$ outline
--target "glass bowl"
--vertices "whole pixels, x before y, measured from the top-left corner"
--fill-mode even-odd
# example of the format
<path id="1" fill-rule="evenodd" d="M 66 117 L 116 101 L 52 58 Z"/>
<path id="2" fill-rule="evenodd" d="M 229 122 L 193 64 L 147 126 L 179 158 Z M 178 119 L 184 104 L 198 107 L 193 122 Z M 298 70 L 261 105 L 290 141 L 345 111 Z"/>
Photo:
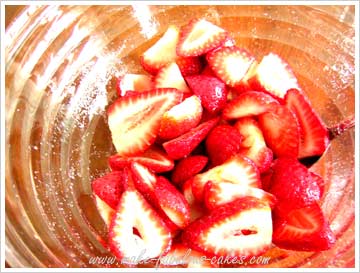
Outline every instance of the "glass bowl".
<path id="1" fill-rule="evenodd" d="M 106 110 L 108 104 L 116 98 L 115 83 L 116 77 L 128 72 L 143 73 L 138 58 L 167 28 L 169 24 L 183 25 L 193 18 L 205 18 L 231 32 L 237 45 L 248 49 L 258 58 L 269 52 L 275 52 L 287 60 L 295 72 L 302 87 L 328 127 L 332 127 L 346 119 L 353 117 L 355 112 L 355 18 L 355 6 L 283 6 L 215 5 L 147 6 L 142 4 L 130 6 L 89 6 L 33 5 L 21 7 L 15 17 L 7 26 L 5 36 L 5 54 L 6 130 L 5 134 L 6 220 L 6 260 L 10 267 L 112 267 L 123 266 L 110 262 L 92 262 L 91 257 L 113 257 L 102 244 L 107 240 L 107 228 L 97 210 L 91 194 L 90 181 L 109 171 L 107 158 L 115 152 L 107 125 Z M 337 238 L 337 242 L 330 250 L 318 253 L 286 251 L 275 247 L 263 255 L 271 258 L 268 264 L 250 265 L 260 267 L 355 267 L 355 206 L 354 129 L 350 129 L 333 139 L 325 155 L 311 168 L 323 176 L 327 184 L 321 205 Z"/>

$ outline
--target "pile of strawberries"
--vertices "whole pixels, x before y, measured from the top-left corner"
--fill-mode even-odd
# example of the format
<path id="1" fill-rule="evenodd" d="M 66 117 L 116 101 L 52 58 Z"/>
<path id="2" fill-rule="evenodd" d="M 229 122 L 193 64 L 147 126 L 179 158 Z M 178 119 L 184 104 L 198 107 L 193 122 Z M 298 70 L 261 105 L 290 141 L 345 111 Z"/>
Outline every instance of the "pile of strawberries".
<path id="1" fill-rule="evenodd" d="M 274 245 L 286 249 L 304 251 L 320 251 L 328 249 L 334 244 L 335 238 L 318 204 L 325 187 L 323 179 L 300 163 L 300 159 L 322 155 L 330 142 L 328 131 L 300 87 L 289 65 L 273 52 L 258 60 L 247 50 L 237 47 L 227 31 L 203 19 L 196 19 L 182 27 L 170 26 L 160 39 L 141 56 L 141 66 L 150 74 L 127 74 L 119 79 L 117 85 L 119 97 L 108 109 L 108 123 L 117 153 L 109 158 L 111 172 L 93 181 L 92 188 L 100 212 L 109 226 L 109 249 L 125 264 L 136 264 L 153 258 L 174 256 L 173 263 L 162 262 L 165 265 L 199 267 L 217 266 L 216 259 L 222 257 L 234 258 L 261 255 Z M 200 263 L 181 260 L 187 249 L 191 249 L 191 255 L 198 258 L 204 256 Z"/>

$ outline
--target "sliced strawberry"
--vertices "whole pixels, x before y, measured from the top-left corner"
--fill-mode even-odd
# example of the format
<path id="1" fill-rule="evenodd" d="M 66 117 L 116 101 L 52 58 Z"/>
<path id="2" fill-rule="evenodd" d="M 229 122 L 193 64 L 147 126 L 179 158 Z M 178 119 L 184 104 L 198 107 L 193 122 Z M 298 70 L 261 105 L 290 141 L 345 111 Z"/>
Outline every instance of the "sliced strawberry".
<path id="1" fill-rule="evenodd" d="M 224 43 L 228 36 L 227 32 L 223 29 L 203 19 L 194 19 L 180 29 L 180 37 L 178 45 L 176 50 L 178 55 L 186 57 L 189 56 L 199 56 L 206 53 L 211 50 L 220 46 Z"/>
<path id="2" fill-rule="evenodd" d="M 319 175 L 310 171 L 309 173 L 310 179 L 311 181 L 315 181 L 318 186 L 319 190 L 319 199 L 323 196 L 325 189 L 325 182 L 323 178 Z"/>
<path id="3" fill-rule="evenodd" d="M 126 157 L 122 157 L 117 154 L 109 157 L 109 164 L 112 170 L 120 170 L 126 166 L 130 166 L 132 162 L 136 162 L 142 164 L 148 168 L 152 171 L 156 173 L 166 172 L 172 170 L 174 167 L 174 160 L 170 159 L 163 149 L 157 146 L 153 145 L 142 154 L 138 156 Z"/>
<path id="4" fill-rule="evenodd" d="M 117 152 L 121 156 L 130 156 L 144 152 L 149 147 L 154 143 L 159 129 L 161 119 L 164 113 L 172 107 L 180 102 L 183 94 L 175 89 L 156 89 L 154 90 L 140 93 L 134 96 L 120 98 L 111 105 L 108 110 L 108 122 L 112 137 L 112 140 Z"/>
<path id="5" fill-rule="evenodd" d="M 93 193 L 102 200 L 109 206 L 115 210 L 120 199 L 121 195 L 125 189 L 124 172 L 122 171 L 113 171 L 105 175 L 92 181 L 91 185 Z"/>
<path id="6" fill-rule="evenodd" d="M 200 74 L 201 71 L 203 67 L 203 65 L 199 57 L 181 57 L 179 56 L 176 60 L 176 64 L 177 64 L 181 72 L 181 73 L 184 77 L 187 76 L 191 75 Z"/>
<path id="7" fill-rule="evenodd" d="M 227 100 L 227 90 L 224 83 L 215 77 L 206 76 L 202 75 L 195 75 L 186 77 L 186 81 L 194 94 L 200 97 L 202 104 L 208 111 L 212 113 L 216 113 L 220 111 L 225 105 Z"/>
<path id="8" fill-rule="evenodd" d="M 243 92 L 252 91 L 254 90 L 250 85 L 248 81 L 251 78 L 256 74 L 256 69 L 258 65 L 258 61 L 254 60 L 246 73 L 240 82 L 234 89 L 239 93 Z"/>
<path id="9" fill-rule="evenodd" d="M 117 91 L 120 97 L 121 96 L 125 96 L 127 93 L 127 91 L 138 91 L 136 92 L 146 91 L 154 89 L 154 83 L 152 77 L 148 75 L 140 74 L 125 74 L 125 75 L 119 78 L 118 78 L 116 86 Z"/>
<path id="10" fill-rule="evenodd" d="M 238 130 L 231 126 L 226 124 L 221 124 L 214 127 L 209 134 L 206 139 L 206 149 L 209 156 L 210 161 L 212 162 L 212 166 L 216 166 L 221 164 L 227 160 L 231 157 L 239 152 L 241 146 L 242 138 Z"/>
<path id="11" fill-rule="evenodd" d="M 180 104 L 176 105 L 164 114 L 160 122 L 159 137 L 164 140 L 167 140 L 175 138 L 187 132 L 198 125 L 201 119 L 203 110 L 200 99 L 195 95 L 187 98 L 182 102 Z"/>
<path id="12" fill-rule="evenodd" d="M 167 30 L 160 39 L 156 41 L 157 42 L 144 52 L 140 59 L 141 64 L 146 71 L 152 74 L 156 74 L 160 68 L 176 60 L 177 56 L 176 51 L 176 47 L 179 40 L 179 30 L 175 25 L 170 25 Z"/>
<path id="13" fill-rule="evenodd" d="M 289 110 L 284 106 L 274 106 L 274 108 L 270 111 L 259 115 L 258 119 L 260 127 L 261 128 L 267 145 L 271 148 L 273 152 L 277 157 L 284 156 L 291 156 L 298 157 L 299 146 L 300 130 L 295 115 Z"/>
<path id="14" fill-rule="evenodd" d="M 172 245 L 170 250 L 165 256 L 161 257 L 160 262 L 162 265 L 171 266 L 178 266 L 180 265 L 185 266 L 188 268 L 218 268 L 218 264 L 214 263 L 211 263 L 210 259 L 207 258 L 204 253 L 190 249 L 181 243 L 177 243 Z"/>
<path id="15" fill-rule="evenodd" d="M 247 157 L 253 161 L 258 168 L 261 174 L 269 169 L 273 159 L 273 154 L 272 150 L 267 147 L 261 130 L 256 120 L 250 117 L 246 117 L 240 119 L 235 123 L 234 128 L 236 128 L 240 134 L 242 138 L 241 147 L 239 153 Z"/>
<path id="16" fill-rule="evenodd" d="M 201 141 L 203 141 L 209 132 L 217 123 L 219 119 L 217 118 L 202 123 L 185 134 L 179 137 L 163 143 L 163 146 L 170 158 L 174 159 L 180 159 L 187 156 L 199 145 Z"/>
<path id="17" fill-rule="evenodd" d="M 206 58 L 210 66 L 217 76 L 225 83 L 230 87 L 234 87 L 240 84 L 241 81 L 255 60 L 255 57 L 251 53 L 244 49 L 240 48 L 236 46 L 231 46 L 229 47 L 222 47 L 207 54 Z"/>
<path id="18" fill-rule="evenodd" d="M 287 158 L 278 158 L 272 167 L 273 172 L 271 180 L 271 185 L 269 192 L 275 195 L 278 200 L 286 202 L 286 205 L 284 213 L 287 213 L 290 209 L 302 207 L 312 204 L 320 199 L 321 192 L 319 188 L 317 178 L 315 179 L 311 172 L 295 158 Z"/>
<path id="19" fill-rule="evenodd" d="M 274 218 L 274 224 L 273 241 L 278 247 L 292 250 L 303 251 L 321 251 L 329 249 L 335 242 L 335 237 L 318 204 L 316 203 L 311 204 L 311 205 L 290 211 L 284 218 Z"/>
<path id="20" fill-rule="evenodd" d="M 201 172 L 205 167 L 208 162 L 208 158 L 206 156 L 200 155 L 193 155 L 195 156 L 190 156 L 183 159 L 178 162 L 172 173 L 171 180 L 174 184 L 181 186 L 183 185 L 183 183 L 195 175 Z"/>
<path id="21" fill-rule="evenodd" d="M 269 192 L 270 188 L 271 188 L 271 184 L 272 178 L 273 170 L 270 165 L 270 168 L 265 172 L 261 173 L 261 179 L 262 189 L 268 192 Z"/>
<path id="22" fill-rule="evenodd" d="M 224 119 L 236 119 L 251 116 L 255 116 L 266 112 L 272 109 L 275 105 L 279 105 L 279 102 L 271 96 L 262 92 L 252 91 L 248 91 L 239 94 L 236 98 L 228 103 L 223 110 L 222 114 Z"/>
<path id="23" fill-rule="evenodd" d="M 249 159 L 245 157 L 239 155 L 235 155 L 221 165 L 214 167 L 203 173 L 195 175 L 195 176 L 192 180 L 192 192 L 196 199 L 200 202 L 203 200 L 204 188 L 208 181 L 212 181 L 213 183 L 222 182 L 224 181 L 245 186 L 256 187 L 261 187 L 260 175 L 258 170 L 254 163 Z"/>
<path id="24" fill-rule="evenodd" d="M 158 257 L 164 254 L 170 249 L 171 241 L 171 235 L 169 230 L 161 218 L 157 213 L 141 195 L 141 194 L 134 189 L 127 189 L 122 195 L 117 210 L 110 227 L 109 238 L 109 243 L 111 251 L 125 264 L 137 264 L 145 260 Z M 139 235 L 133 233 L 135 228 L 139 234 Z"/>
<path id="25" fill-rule="evenodd" d="M 161 68 L 155 77 L 155 87 L 158 88 L 175 88 L 185 93 L 189 93 L 190 91 L 184 79 L 178 66 L 175 62 L 172 62 L 167 65 Z"/>
<path id="26" fill-rule="evenodd" d="M 289 89 L 285 97 L 285 101 L 286 105 L 290 110 L 294 112 L 296 116 L 301 129 L 300 132 L 299 158 L 314 156 L 319 156 L 323 154 L 329 144 L 329 133 L 325 125 L 317 114 L 314 110 L 309 100 L 299 91 L 295 89 Z"/>
<path id="27" fill-rule="evenodd" d="M 105 224 L 109 227 L 111 223 L 112 218 L 116 211 L 100 198 L 98 195 L 94 194 L 95 202 L 97 208 L 99 213 Z M 118 200 L 120 200 L 120 195 Z"/>
<path id="28" fill-rule="evenodd" d="M 156 204 L 156 197 L 154 192 L 154 188 L 157 180 L 157 178 L 154 173 L 149 170 L 148 168 L 143 165 L 136 162 L 132 162 L 131 167 L 132 175 L 135 187 L 145 198 L 148 202 L 152 205 Z"/>
<path id="29" fill-rule="evenodd" d="M 265 203 L 256 198 L 250 197 L 245 197 L 226 204 L 215 209 L 205 216 L 200 218 L 189 225 L 184 232 L 182 238 L 185 245 L 197 251 L 203 252 L 210 257 L 214 256 L 219 257 L 241 257 L 243 258 L 262 254 L 270 247 L 272 238 L 272 227 L 271 210 L 269 206 Z"/>
<path id="30" fill-rule="evenodd" d="M 170 219 L 172 222 L 180 228 L 185 228 L 189 224 L 190 220 L 190 210 L 189 205 L 185 198 L 166 178 L 162 177 L 158 177 L 154 188 L 154 192 L 157 199 L 158 205 Z"/>
<path id="31" fill-rule="evenodd" d="M 206 67 L 205 65 L 205 68 L 201 71 L 201 75 L 213 77 L 217 77 L 216 76 L 214 72 L 208 64 Z"/>
<path id="32" fill-rule="evenodd" d="M 252 72 L 253 74 L 248 80 L 250 87 L 254 90 L 264 91 L 268 92 L 276 97 L 283 99 L 285 96 L 288 89 L 295 88 L 300 89 L 296 78 L 292 70 L 288 64 L 277 55 L 273 53 L 269 53 L 268 55 L 264 56 L 260 63 L 256 66 L 256 70 Z"/>
<path id="33" fill-rule="evenodd" d="M 212 210 L 220 206 L 233 201 L 239 198 L 250 196 L 257 198 L 266 203 L 272 208 L 276 202 L 276 197 L 273 195 L 261 189 L 242 185 L 229 182 L 220 182 L 214 183 L 210 181 L 205 185 L 204 192 L 204 199 L 206 207 L 210 210 Z"/>

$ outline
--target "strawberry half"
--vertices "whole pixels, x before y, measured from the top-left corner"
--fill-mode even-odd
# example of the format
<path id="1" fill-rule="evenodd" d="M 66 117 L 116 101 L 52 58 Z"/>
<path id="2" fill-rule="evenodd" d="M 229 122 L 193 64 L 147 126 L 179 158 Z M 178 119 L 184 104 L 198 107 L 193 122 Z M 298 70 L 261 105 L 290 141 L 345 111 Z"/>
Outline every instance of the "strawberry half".
<path id="1" fill-rule="evenodd" d="M 292 156 L 297 157 L 299 151 L 300 129 L 295 116 L 291 111 L 284 106 L 274 106 L 271 111 L 264 113 L 258 116 L 259 125 L 262 130 L 266 143 L 272 150 L 274 154 L 278 157 L 285 156 Z"/>
<path id="2" fill-rule="evenodd" d="M 250 197 L 245 197 L 226 204 L 215 209 L 205 216 L 198 219 L 192 223 L 184 230 L 182 238 L 185 245 L 197 251 L 203 252 L 210 257 L 214 256 L 219 257 L 246 257 L 259 255 L 263 253 L 270 247 L 272 238 L 272 227 L 271 210 L 269 206 L 265 203 L 256 198 Z"/>
<path id="3" fill-rule="evenodd" d="M 195 95 L 187 98 L 179 104 L 173 107 L 163 115 L 160 123 L 160 127 L 158 135 L 161 139 L 166 140 L 172 139 L 178 137 L 183 134 L 187 132 L 198 125 L 201 119 L 203 110 L 200 99 Z"/>
<path id="4" fill-rule="evenodd" d="M 255 57 L 246 50 L 235 46 L 229 47 L 222 47 L 207 54 L 206 58 L 211 68 L 220 79 L 229 86 L 232 87 L 239 85 L 254 61 L 255 61 Z"/>
<path id="5" fill-rule="evenodd" d="M 275 105 L 279 105 L 279 103 L 276 99 L 269 95 L 262 92 L 252 91 L 248 91 L 246 92 L 240 93 L 237 97 L 228 103 L 223 110 L 222 114 L 223 118 L 228 120 L 231 119 L 236 119 L 244 117 L 252 116 L 256 116 L 260 114 L 264 113 L 272 109 Z"/>
<path id="6" fill-rule="evenodd" d="M 285 97 L 285 101 L 286 105 L 290 110 L 294 112 L 297 118 L 300 128 L 299 158 L 314 156 L 319 156 L 323 154 L 329 144 L 329 133 L 326 127 L 311 105 L 310 101 L 298 90 L 294 89 L 289 89 Z"/>
<path id="7" fill-rule="evenodd" d="M 208 155 L 213 167 L 221 164 L 227 160 L 231 157 L 239 152 L 241 146 L 242 138 L 238 130 L 231 126 L 226 124 L 221 124 L 213 128 L 207 137 L 205 142 Z"/>
<path id="8" fill-rule="evenodd" d="M 283 99 L 289 89 L 293 88 L 300 89 L 296 78 L 292 70 L 288 64 L 277 55 L 273 53 L 269 53 L 268 55 L 264 56 L 260 63 L 254 69 L 250 77 L 247 82 L 253 90 L 265 91 L 278 98 Z"/>
<path id="9" fill-rule="evenodd" d="M 160 39 L 156 41 L 156 43 L 146 50 L 140 58 L 141 64 L 145 70 L 151 74 L 156 74 L 160 68 L 176 60 L 177 56 L 176 51 L 176 47 L 179 40 L 179 30 L 175 25 L 170 25 L 167 30 Z"/>
<path id="10" fill-rule="evenodd" d="M 185 228 L 189 224 L 190 220 L 190 210 L 189 205 L 183 195 L 164 177 L 158 177 L 154 188 L 154 192 L 157 199 L 158 205 L 156 206 L 160 207 L 173 223 L 180 228 Z"/>
<path id="11" fill-rule="evenodd" d="M 174 160 L 170 159 L 163 149 L 154 145 L 138 156 L 126 157 L 122 157 L 117 154 L 109 157 L 109 164 L 112 170 L 120 170 L 127 166 L 129 167 L 132 162 L 136 162 L 145 166 L 152 171 L 156 173 L 166 172 L 172 170 L 174 167 Z"/>
<path id="12" fill-rule="evenodd" d="M 211 181 L 214 183 L 222 182 L 224 181 L 245 186 L 256 187 L 261 187 L 260 175 L 258 170 L 254 163 L 249 159 L 245 157 L 239 155 L 235 155 L 221 165 L 216 166 L 203 173 L 195 175 L 195 176 L 192 180 L 192 192 L 194 196 L 199 202 L 203 201 L 204 188 L 207 182 Z"/>
<path id="13" fill-rule="evenodd" d="M 177 55 L 186 57 L 190 56 L 199 56 L 206 53 L 211 50 L 220 46 L 224 43 L 228 36 L 227 32 L 223 29 L 203 19 L 194 19 L 180 29 L 180 37 L 179 42 L 176 49 Z"/>
<path id="14" fill-rule="evenodd" d="M 239 119 L 234 125 L 234 128 L 236 128 L 240 134 L 242 138 L 241 147 L 239 153 L 247 157 L 253 161 L 258 168 L 261 174 L 266 171 L 270 168 L 273 159 L 273 154 L 272 150 L 267 147 L 261 130 L 256 120 L 249 117 Z"/>
<path id="15" fill-rule="evenodd" d="M 275 195 L 279 202 L 283 201 L 286 202 L 286 207 L 278 209 L 285 210 L 283 214 L 287 213 L 289 209 L 303 207 L 309 205 L 319 200 L 321 193 L 318 183 L 319 176 L 314 177 L 308 169 L 295 158 L 285 158 L 278 158 L 272 167 L 273 172 L 271 179 L 271 184 L 269 192 Z"/>
<path id="16" fill-rule="evenodd" d="M 110 227 L 109 236 L 109 243 L 111 251 L 125 264 L 137 264 L 145 260 L 157 257 L 164 254 L 170 249 L 171 241 L 171 235 L 169 229 L 157 213 L 140 194 L 134 189 L 127 189 L 122 195 L 117 209 Z M 139 234 L 133 233 L 135 228 Z"/>
<path id="17" fill-rule="evenodd" d="M 109 206 L 114 209 L 116 209 L 122 193 L 125 189 L 124 172 L 122 171 L 113 171 L 105 175 L 92 181 L 91 185 L 93 193 L 102 200 Z"/>
<path id="18" fill-rule="evenodd" d="M 205 185 L 204 192 L 204 199 L 206 206 L 210 211 L 220 206 L 233 201 L 237 199 L 242 198 L 247 196 L 251 196 L 257 198 L 262 201 L 266 203 L 272 208 L 273 208 L 276 202 L 276 197 L 273 195 L 261 189 L 242 185 L 229 182 L 221 182 L 213 183 L 210 181 Z"/>
<path id="19" fill-rule="evenodd" d="M 125 96 L 127 93 L 127 91 L 138 91 L 136 92 L 146 91 L 154 89 L 154 83 L 152 77 L 148 75 L 138 74 L 125 74 L 125 75 L 119 78 L 118 78 L 116 86 L 117 91 L 119 96 Z"/>
<path id="20" fill-rule="evenodd" d="M 208 162 L 208 158 L 206 156 L 198 155 L 193 155 L 195 156 L 190 156 L 183 159 L 178 162 L 172 173 L 171 180 L 174 184 L 181 186 L 183 185 L 183 183 L 195 175 L 201 172 L 205 167 Z"/>
<path id="21" fill-rule="evenodd" d="M 121 156 L 130 156 L 144 152 L 148 148 L 154 143 L 159 129 L 161 119 L 164 113 L 182 100 L 182 93 L 174 89 L 156 89 L 154 90 L 140 93 L 132 96 L 120 98 L 111 105 L 108 110 L 108 122 L 112 137 L 112 140 L 117 152 Z"/>
<path id="22" fill-rule="evenodd" d="M 170 158 L 174 159 L 174 160 L 183 158 L 189 155 L 205 138 L 209 132 L 217 123 L 219 119 L 215 118 L 203 123 L 192 129 L 185 134 L 180 136 L 179 137 L 163 143 L 163 146 Z"/>
<path id="23" fill-rule="evenodd" d="M 329 249 L 334 244 L 336 239 L 318 204 L 316 203 L 311 204 L 311 205 L 290 211 L 284 218 L 274 217 L 274 224 L 273 241 L 276 246 L 290 250 L 305 251 L 321 251 Z"/>
<path id="24" fill-rule="evenodd" d="M 171 63 L 161 68 L 158 73 L 155 77 L 155 87 L 158 88 L 175 88 L 185 93 L 189 93 L 190 91 L 184 79 L 178 66 L 175 62 L 171 62 Z"/>
<path id="25" fill-rule="evenodd" d="M 202 105 L 211 113 L 215 113 L 219 112 L 223 108 L 224 108 L 227 100 L 227 96 L 228 92 L 226 88 L 224 83 L 217 78 L 208 76 L 200 75 L 192 75 L 194 76 L 189 76 L 185 78 L 190 88 L 194 94 L 198 96 L 201 100 Z"/>

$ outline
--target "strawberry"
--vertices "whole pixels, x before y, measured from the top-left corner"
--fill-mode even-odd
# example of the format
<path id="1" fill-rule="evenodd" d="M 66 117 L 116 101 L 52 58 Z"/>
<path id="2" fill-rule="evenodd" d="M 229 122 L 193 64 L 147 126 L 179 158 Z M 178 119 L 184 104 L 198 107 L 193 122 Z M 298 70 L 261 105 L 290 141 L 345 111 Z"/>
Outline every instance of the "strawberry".
<path id="1" fill-rule="evenodd" d="M 214 256 L 218 257 L 243 258 L 262 254 L 270 247 L 272 236 L 272 228 L 271 209 L 267 204 L 254 197 L 244 197 L 221 206 L 213 210 L 207 215 L 196 220 L 192 223 L 184 230 L 182 238 L 185 245 L 197 251 L 203 252 L 210 257 Z"/>
<path id="2" fill-rule="evenodd" d="M 310 171 L 295 158 L 288 158 L 285 157 L 277 159 L 272 167 L 273 173 L 271 179 L 271 184 L 269 192 L 276 196 L 277 200 L 286 202 L 285 213 L 290 209 L 294 208 L 298 208 L 310 205 L 320 199 L 321 192 L 317 181 L 319 177 L 314 178 Z"/>
<path id="3" fill-rule="evenodd" d="M 204 168 L 208 162 L 208 158 L 206 156 L 200 155 L 193 155 L 195 156 L 190 156 L 183 159 L 178 162 L 172 173 L 171 180 L 174 184 L 181 186 L 184 185 L 182 184 L 193 176 L 201 172 Z"/>
<path id="4" fill-rule="evenodd" d="M 245 186 L 256 187 L 260 188 L 261 184 L 259 172 L 257 168 L 253 162 L 249 159 L 245 157 L 239 155 L 235 155 L 221 165 L 214 167 L 203 173 L 198 174 L 193 177 L 192 182 L 192 192 L 195 198 L 200 202 L 203 200 L 204 188 L 207 182 L 211 181 L 214 183 L 222 182 L 224 181 Z"/>
<path id="5" fill-rule="evenodd" d="M 203 107 L 211 113 L 216 113 L 220 111 L 225 105 L 227 100 L 227 90 L 224 83 L 215 77 L 206 76 L 202 75 L 192 75 L 194 76 L 189 76 L 185 78 L 190 88 L 194 94 L 200 97 Z"/>
<path id="6" fill-rule="evenodd" d="M 163 212 L 167 215 L 174 224 L 180 228 L 185 228 L 189 224 L 190 220 L 190 210 L 189 205 L 183 195 L 164 177 L 158 177 L 156 183 L 154 187 L 154 192 L 157 199 L 157 207 L 160 207 Z"/>
<path id="7" fill-rule="evenodd" d="M 138 74 L 125 74 L 125 75 L 119 78 L 118 78 L 116 86 L 117 91 L 119 96 L 125 96 L 127 93 L 127 91 L 138 91 L 136 92 L 147 91 L 155 88 L 154 83 L 152 77 L 148 75 Z"/>
<path id="8" fill-rule="evenodd" d="M 204 253 L 190 249 L 181 243 L 177 243 L 172 245 L 170 251 L 164 256 L 160 258 L 160 264 L 168 266 L 178 266 L 180 265 L 185 266 L 188 268 L 217 268 L 219 264 L 213 263 L 206 257 Z"/>
<path id="9" fill-rule="evenodd" d="M 295 115 L 289 110 L 284 106 L 279 106 L 274 107 L 271 111 L 259 115 L 258 119 L 260 127 L 262 130 L 266 143 L 272 150 L 275 156 L 279 157 L 282 156 L 292 156 L 297 157 L 299 149 L 299 142 L 300 130 Z"/>
<path id="10" fill-rule="evenodd" d="M 112 137 L 112 140 L 117 152 L 121 156 L 130 156 L 144 152 L 148 148 L 154 143 L 159 129 L 161 119 L 164 113 L 172 107 L 180 102 L 182 98 L 182 94 L 175 89 L 154 89 L 154 90 L 127 97 L 120 98 L 113 103 L 108 109 L 108 122 Z"/>
<path id="11" fill-rule="evenodd" d="M 222 47 L 207 54 L 206 58 L 210 66 L 217 76 L 219 78 L 226 84 L 231 87 L 234 87 L 240 84 L 241 81 L 255 60 L 255 57 L 245 49 L 239 48 L 236 46 L 231 46 L 229 47 Z"/>
<path id="12" fill-rule="evenodd" d="M 91 185 L 93 193 L 103 201 L 109 206 L 114 209 L 116 209 L 121 196 L 124 190 L 124 185 L 125 181 L 124 172 L 122 171 L 113 171 L 105 175 L 92 181 Z"/>
<path id="13" fill-rule="evenodd" d="M 174 160 L 170 159 L 163 149 L 157 146 L 153 145 L 143 153 L 137 156 L 127 157 L 122 157 L 117 154 L 109 157 L 109 164 L 112 170 L 120 170 L 126 166 L 130 166 L 132 162 L 136 162 L 141 164 L 145 166 L 154 172 L 158 173 L 170 171 L 174 168 Z"/>
<path id="14" fill-rule="evenodd" d="M 329 133 L 326 127 L 311 105 L 310 101 L 299 91 L 295 89 L 289 89 L 285 97 L 285 101 L 286 105 L 290 110 L 294 112 L 297 118 L 300 128 L 299 158 L 314 156 L 319 156 L 323 154 L 329 144 Z"/>
<path id="15" fill-rule="evenodd" d="M 225 124 L 221 124 L 215 127 L 209 134 L 206 139 L 206 149 L 213 166 L 216 166 L 221 164 L 231 157 L 239 152 L 241 145 L 242 138 L 238 131 L 233 127 L 229 125 Z"/>
<path id="16" fill-rule="evenodd" d="M 179 137 L 163 143 L 163 146 L 170 158 L 174 159 L 180 159 L 187 156 L 199 145 L 201 141 L 203 141 L 209 132 L 217 123 L 219 119 L 215 118 L 203 123 L 192 129 L 185 134 Z"/>
<path id="17" fill-rule="evenodd" d="M 195 198 L 192 191 L 192 183 L 193 179 L 192 178 L 188 180 L 183 184 L 183 194 L 189 205 L 190 209 L 190 223 L 203 216 L 206 214 L 206 209 L 203 205 L 203 204 L 196 202 Z"/>
<path id="18" fill-rule="evenodd" d="M 181 73 L 184 77 L 187 76 L 191 75 L 200 74 L 200 73 L 202 69 L 203 65 L 199 57 L 181 57 L 179 56 L 176 60 L 176 64 L 177 64 L 181 72 Z"/>
<path id="19" fill-rule="evenodd" d="M 269 53 L 269 54 L 263 57 L 260 63 L 256 66 L 255 71 L 252 71 L 253 75 L 247 81 L 253 90 L 265 91 L 276 97 L 283 99 L 285 96 L 288 89 L 295 88 L 300 89 L 296 78 L 292 70 L 288 64 L 277 55 L 273 53 Z"/>
<path id="20" fill-rule="evenodd" d="M 239 119 L 234 125 L 234 128 L 236 128 L 240 134 L 242 138 L 241 147 L 239 153 L 247 157 L 253 161 L 258 168 L 261 174 L 269 169 L 273 159 L 273 154 L 272 150 L 267 147 L 261 130 L 256 120 L 249 117 Z"/>
<path id="21" fill-rule="evenodd" d="M 335 237 L 318 204 L 313 202 L 312 204 L 304 207 L 292 210 L 283 218 L 274 217 L 273 229 L 273 242 L 278 247 L 292 250 L 305 251 L 321 251 L 329 249 L 335 242 Z"/>
<path id="22" fill-rule="evenodd" d="M 110 227 L 109 236 L 109 243 L 111 251 L 125 264 L 137 264 L 145 260 L 158 257 L 169 251 L 171 244 L 171 234 L 168 228 L 162 219 L 157 213 L 141 195 L 136 189 L 127 189 L 122 195 L 118 206 Z M 133 233 L 135 228 L 139 235 Z"/>
<path id="23" fill-rule="evenodd" d="M 209 65 L 206 65 L 202 71 L 201 70 L 201 75 L 213 77 L 217 77 L 216 76 L 214 72 Z"/>
<path id="24" fill-rule="evenodd" d="M 186 25 L 181 28 L 179 41 L 176 49 L 177 55 L 186 57 L 191 56 L 199 56 L 206 53 L 211 50 L 216 48 L 222 45 L 226 40 L 228 35 L 225 30 L 203 19 L 194 19 Z"/>
<path id="25" fill-rule="evenodd" d="M 166 140 L 172 139 L 178 137 L 183 134 L 187 132 L 198 125 L 201 119 L 203 110 L 200 99 L 195 95 L 187 98 L 179 104 L 173 107 L 163 115 L 160 123 L 160 127 L 158 135 L 161 139 Z"/>
<path id="26" fill-rule="evenodd" d="M 160 39 L 156 41 L 156 43 L 146 50 L 140 58 L 141 64 L 145 70 L 151 74 L 156 74 L 160 68 L 176 60 L 177 56 L 176 51 L 176 47 L 179 40 L 179 30 L 175 25 L 170 25 L 166 31 Z"/>
<path id="27" fill-rule="evenodd" d="M 105 224 L 109 227 L 114 214 L 115 214 L 115 209 L 112 208 L 97 195 L 94 192 L 95 203 L 99 213 Z M 118 200 L 120 200 L 121 195 L 120 195 Z"/>
<path id="28" fill-rule="evenodd" d="M 210 210 L 212 210 L 220 206 L 233 201 L 239 198 L 250 196 L 257 198 L 266 203 L 272 208 L 276 202 L 276 197 L 273 195 L 261 189 L 242 185 L 229 182 L 220 182 L 214 183 L 210 181 L 206 183 L 204 190 L 204 198 L 206 207 Z"/>
<path id="29" fill-rule="evenodd" d="M 223 110 L 222 117 L 227 120 L 230 119 L 236 119 L 244 117 L 252 116 L 256 116 L 260 114 L 264 113 L 272 109 L 275 105 L 279 105 L 279 102 L 271 96 L 262 92 L 252 91 L 248 91 L 246 92 L 240 93 L 237 97 L 228 103 Z"/>
<path id="30" fill-rule="evenodd" d="M 155 87 L 158 88 L 175 88 L 185 93 L 189 93 L 190 91 L 184 79 L 178 66 L 175 62 L 172 62 L 167 65 L 161 68 L 155 77 Z"/>

